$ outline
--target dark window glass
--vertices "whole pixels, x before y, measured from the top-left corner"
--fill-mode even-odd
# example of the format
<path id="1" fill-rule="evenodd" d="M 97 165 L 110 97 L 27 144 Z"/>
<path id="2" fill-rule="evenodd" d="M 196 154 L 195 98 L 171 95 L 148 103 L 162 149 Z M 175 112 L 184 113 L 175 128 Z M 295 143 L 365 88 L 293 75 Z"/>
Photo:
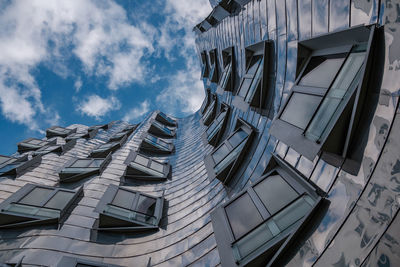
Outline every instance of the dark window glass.
<path id="1" fill-rule="evenodd" d="M 75 266 L 78 267 L 97 267 L 99 266 L 85 264 L 79 263 Z"/>
<path id="2" fill-rule="evenodd" d="M 253 79 L 244 78 L 240 88 L 239 91 L 238 95 L 242 97 L 245 97 L 247 93 L 249 87 L 250 87 L 252 80 Z"/>
<path id="3" fill-rule="evenodd" d="M 117 206 L 128 209 L 132 209 L 133 202 L 135 197 L 135 193 L 134 193 L 124 190 L 119 189 L 112 202 L 112 204 L 113 204 Z"/>
<path id="4" fill-rule="evenodd" d="M 137 208 L 136 210 L 142 213 L 149 215 L 153 215 L 154 213 L 156 203 L 156 199 L 140 195 L 138 203 Z"/>
<path id="5" fill-rule="evenodd" d="M 273 214 L 285 206 L 296 198 L 297 198 L 298 194 L 280 175 L 272 175 L 267 178 L 255 186 L 254 189 L 257 194 L 271 215 Z"/>
<path id="6" fill-rule="evenodd" d="M 242 236 L 252 229 L 257 225 L 263 221 L 262 217 L 256 208 L 253 202 L 247 193 L 245 193 L 230 204 L 225 208 L 226 213 L 234 235 L 236 239 L 240 238 Z"/>
<path id="7" fill-rule="evenodd" d="M 15 168 L 19 166 L 22 163 L 12 163 L 10 164 L 9 164 L 5 166 L 0 169 L 0 173 L 3 173 Z"/>
<path id="8" fill-rule="evenodd" d="M 322 98 L 321 96 L 311 95 L 296 92 L 292 94 L 292 95 L 281 116 L 281 119 L 289 123 L 304 130 L 307 125 L 318 106 Z"/>
<path id="9" fill-rule="evenodd" d="M 219 162 L 230 152 L 228 148 L 224 143 L 223 145 L 218 148 L 212 155 L 213 158 L 216 164 L 217 163 Z"/>
<path id="10" fill-rule="evenodd" d="M 65 205 L 73 198 L 74 194 L 73 192 L 62 191 L 60 190 L 46 203 L 45 207 L 49 208 L 53 208 L 61 210 L 64 209 Z"/>
<path id="11" fill-rule="evenodd" d="M 254 74 L 256 71 L 261 61 L 262 57 L 263 56 L 256 56 L 254 57 L 253 57 L 251 61 L 248 69 L 246 73 L 249 74 Z"/>
<path id="12" fill-rule="evenodd" d="M 229 143 L 234 147 L 238 146 L 248 135 L 246 132 L 241 129 L 239 129 L 234 135 L 229 138 Z"/>
<path id="13" fill-rule="evenodd" d="M 79 159 L 75 161 L 70 167 L 80 168 L 85 167 L 86 167 L 90 164 L 91 160 L 92 159 Z"/>
<path id="14" fill-rule="evenodd" d="M 18 203 L 23 204 L 29 205 L 38 206 L 45 200 L 48 198 L 53 191 L 53 189 L 44 188 L 38 187 L 36 187 L 25 196 L 20 200 L 19 199 Z"/>

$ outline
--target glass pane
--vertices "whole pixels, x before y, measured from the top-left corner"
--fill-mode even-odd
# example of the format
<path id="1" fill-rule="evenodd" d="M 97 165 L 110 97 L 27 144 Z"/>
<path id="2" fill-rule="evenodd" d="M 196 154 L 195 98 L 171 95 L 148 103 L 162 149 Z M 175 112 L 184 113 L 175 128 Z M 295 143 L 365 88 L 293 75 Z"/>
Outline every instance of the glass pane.
<path id="1" fill-rule="evenodd" d="M 33 139 L 29 141 L 26 143 L 33 144 L 37 145 L 42 143 L 44 141 L 41 140 Z"/>
<path id="2" fill-rule="evenodd" d="M 92 163 L 87 167 L 90 167 L 99 168 L 103 162 L 105 160 L 101 159 L 94 159 Z"/>
<path id="3" fill-rule="evenodd" d="M 60 213 L 61 212 L 57 210 L 53 210 L 44 208 L 40 208 L 36 213 L 35 216 L 38 216 L 44 218 L 52 218 L 59 217 Z"/>
<path id="4" fill-rule="evenodd" d="M 38 206 L 45 200 L 48 199 L 48 198 L 53 191 L 53 189 L 37 187 L 36 187 L 26 195 L 20 200 L 19 199 L 18 203 L 23 204 Z"/>
<path id="5" fill-rule="evenodd" d="M 213 158 L 215 163 L 218 163 L 230 152 L 228 148 L 224 143 L 223 145 L 218 148 L 212 155 Z"/>
<path id="6" fill-rule="evenodd" d="M 118 189 L 117 193 L 114 198 L 112 202 L 112 204 L 113 204 L 117 206 L 131 210 L 132 208 L 133 202 L 136 195 L 135 193 L 120 189 Z"/>
<path id="7" fill-rule="evenodd" d="M 239 91 L 238 95 L 244 98 L 246 95 L 249 88 L 251 84 L 252 79 L 246 78 L 244 78 L 240 88 Z"/>
<path id="8" fill-rule="evenodd" d="M 273 219 L 281 231 L 283 231 L 299 220 L 310 211 L 312 207 L 305 199 L 305 197 L 312 199 L 308 196 L 305 196 L 300 198 L 294 202 L 289 206 L 281 212 L 276 215 Z"/>
<path id="9" fill-rule="evenodd" d="M 236 132 L 236 133 L 229 138 L 229 143 L 234 147 L 235 147 L 241 143 L 242 141 L 248 137 L 248 135 L 244 130 L 240 129 Z"/>
<path id="10" fill-rule="evenodd" d="M 218 174 L 233 162 L 237 157 L 242 150 L 244 145 L 247 142 L 243 142 L 238 146 L 230 153 L 220 162 L 214 167 L 214 170 L 216 174 Z"/>
<path id="11" fill-rule="evenodd" d="M 310 95 L 301 93 L 293 93 L 281 116 L 281 119 L 289 123 L 302 129 L 306 129 L 305 128 L 317 108 L 320 101 L 321 101 L 322 97 L 314 95 Z"/>
<path id="12" fill-rule="evenodd" d="M 60 172 L 65 173 L 84 173 L 98 170 L 98 167 L 89 167 L 73 168 L 69 167 L 64 169 Z"/>
<path id="13" fill-rule="evenodd" d="M 142 165 L 147 166 L 149 159 L 144 157 L 140 155 L 137 155 L 134 161 L 137 163 L 141 164 Z"/>
<path id="14" fill-rule="evenodd" d="M 75 161 L 70 167 L 77 167 L 75 168 L 87 167 L 90 163 L 93 160 L 91 159 L 79 159 Z"/>
<path id="15" fill-rule="evenodd" d="M 245 193 L 230 204 L 225 208 L 226 213 L 233 233 L 235 238 L 237 239 L 239 238 L 249 231 L 250 231 L 260 223 L 263 221 L 262 217 L 256 208 L 253 202 L 247 193 Z"/>
<path id="16" fill-rule="evenodd" d="M 345 98 L 350 97 L 351 87 L 351 83 L 355 81 L 355 77 L 363 64 L 365 56 L 365 52 L 361 51 L 362 52 L 351 53 L 347 59 L 337 78 L 336 78 L 332 87 L 328 92 L 309 127 L 307 130 L 306 135 L 309 138 L 313 140 L 317 140 L 321 137 L 323 132 L 326 128 L 338 108 Z"/>
<path id="17" fill-rule="evenodd" d="M 60 190 L 46 203 L 45 207 L 49 208 L 53 208 L 61 210 L 63 210 L 67 203 L 73 198 L 74 194 L 73 192 L 62 191 Z"/>
<path id="18" fill-rule="evenodd" d="M 140 195 L 136 211 L 146 214 L 150 215 L 154 215 L 155 207 L 156 203 L 156 199 L 141 195 Z"/>
<path id="19" fill-rule="evenodd" d="M 33 215 L 37 212 L 39 208 L 38 207 L 34 207 L 27 205 L 22 205 L 14 203 L 13 203 L 9 205 L 4 209 L 4 210 L 8 212 L 11 212 L 19 214 Z"/>
<path id="20" fill-rule="evenodd" d="M 133 216 L 132 212 L 128 210 L 124 209 L 108 204 L 105 209 L 104 212 L 105 214 L 109 214 L 117 217 L 121 217 L 125 219 L 131 220 Z"/>
<path id="21" fill-rule="evenodd" d="M 311 59 L 307 66 L 305 73 L 298 84 L 305 86 L 317 87 L 328 88 L 336 75 L 338 71 L 344 60 L 345 55 L 341 54 L 334 57 L 330 57 L 330 58 L 322 56 L 315 57 L 311 58 Z"/>
<path id="22" fill-rule="evenodd" d="M 164 165 L 158 162 L 154 161 L 152 161 L 150 167 L 151 168 L 160 172 L 163 172 L 164 166 Z"/>
<path id="23" fill-rule="evenodd" d="M 138 164 L 134 162 L 133 162 L 129 165 L 133 168 L 137 170 L 139 170 L 150 175 L 158 177 L 162 177 L 163 175 L 163 173 L 157 171 L 144 166 L 140 164 Z"/>
<path id="24" fill-rule="evenodd" d="M 12 158 L 0 156 L 0 165 L 10 160 Z"/>
<path id="25" fill-rule="evenodd" d="M 262 57 L 263 56 L 256 56 L 252 57 L 249 67 L 246 73 L 247 74 L 254 74 L 256 71 L 261 61 Z"/>
<path id="26" fill-rule="evenodd" d="M 256 90 L 258 86 L 262 76 L 263 68 L 263 60 L 262 60 L 259 68 L 258 69 L 254 79 L 246 96 L 245 99 L 246 102 L 251 102 L 251 101 Z"/>
<path id="27" fill-rule="evenodd" d="M 23 163 L 12 163 L 10 164 L 9 164 L 1 168 L 0 169 L 0 173 L 4 173 L 17 167 Z"/>
<path id="28" fill-rule="evenodd" d="M 292 201 L 298 197 L 298 193 L 279 175 L 271 175 L 255 186 L 254 189 L 257 194 L 271 215 L 272 215 Z"/>

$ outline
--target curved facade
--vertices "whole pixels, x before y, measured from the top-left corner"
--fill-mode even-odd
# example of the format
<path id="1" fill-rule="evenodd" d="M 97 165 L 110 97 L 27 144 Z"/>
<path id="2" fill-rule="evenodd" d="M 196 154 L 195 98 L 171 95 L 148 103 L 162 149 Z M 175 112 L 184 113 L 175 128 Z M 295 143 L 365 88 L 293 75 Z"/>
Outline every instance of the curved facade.
<path id="1" fill-rule="evenodd" d="M 258 192 L 256 187 L 280 166 L 293 178 L 292 187 L 305 188 L 302 194 L 312 196 L 313 209 L 296 222 L 296 227 L 275 235 L 280 241 L 269 241 L 260 246 L 262 253 L 249 252 L 245 259 L 235 259 L 237 265 L 340 266 L 395 266 L 399 264 L 399 209 L 400 153 L 399 132 L 400 128 L 398 100 L 400 79 L 399 75 L 400 5 L 396 2 L 374 0 L 370 1 L 254 0 L 247 3 L 236 4 L 220 16 L 217 10 L 226 1 L 214 1 L 214 18 L 197 26 L 196 45 L 203 68 L 202 76 L 207 94 L 202 109 L 191 116 L 177 120 L 158 119 L 165 127 L 176 128 L 170 138 L 165 138 L 169 146 L 147 135 L 160 113 L 154 112 L 121 139 L 114 137 L 129 125 L 124 122 L 115 122 L 89 133 L 86 125 L 72 125 L 67 128 L 89 136 L 81 136 L 67 147 L 45 153 L 24 168 L 4 173 L 0 181 L 0 199 L 6 202 L 27 184 L 54 186 L 77 192 L 56 223 L 31 224 L 32 218 L 25 224 L 0 229 L 0 262 L 25 266 L 79 266 L 76 258 L 91 266 L 219 266 L 229 266 L 232 251 L 243 235 L 226 248 L 224 244 L 224 230 L 217 213 L 252 187 L 261 201 L 273 193 Z M 365 92 L 363 100 L 343 97 L 355 106 L 351 122 L 344 127 L 353 129 L 340 158 L 332 147 L 344 146 L 336 131 L 346 117 L 347 103 L 333 125 L 333 129 L 317 148 L 316 157 L 310 149 L 304 149 L 287 133 L 276 130 L 278 118 L 283 118 L 294 89 L 307 72 L 307 59 L 315 52 L 319 56 L 347 43 L 346 38 L 357 41 L 356 45 L 368 43 L 364 63 L 367 75 L 360 78 L 355 92 Z M 118 231 L 100 230 L 106 223 L 102 206 L 111 184 L 163 199 L 161 217 L 156 216 L 158 229 L 135 230 L 136 224 L 115 224 Z M 169 163 L 171 172 L 164 172 L 166 179 L 154 180 L 125 178 L 128 161 L 132 151 L 142 151 L 144 147 L 147 151 L 142 153 L 156 161 Z M 87 159 L 102 144 L 109 143 L 115 139 L 110 156 L 105 163 L 88 175 L 66 183 L 60 181 L 60 171 L 73 165 L 73 159 Z M 233 159 L 219 169 L 215 155 L 223 145 L 236 152 Z M 260 80 L 258 85 L 243 95 L 243 79 Z M 9 207 L 1 206 L 0 223 L 7 225 Z M 261 77 L 249 74 L 254 62 L 263 67 Z M 243 206 L 233 212 L 232 218 L 251 209 Z M 67 137 L 57 134 L 57 145 L 65 144 Z M 230 71 L 229 81 L 221 88 L 225 71 Z M 33 155 L 37 147 L 13 156 Z M 272 212 L 268 209 L 261 222 L 267 222 Z M 245 218 L 251 221 L 252 212 Z M 282 192 L 282 199 L 290 193 Z M 241 142 L 234 141 L 239 135 Z"/>

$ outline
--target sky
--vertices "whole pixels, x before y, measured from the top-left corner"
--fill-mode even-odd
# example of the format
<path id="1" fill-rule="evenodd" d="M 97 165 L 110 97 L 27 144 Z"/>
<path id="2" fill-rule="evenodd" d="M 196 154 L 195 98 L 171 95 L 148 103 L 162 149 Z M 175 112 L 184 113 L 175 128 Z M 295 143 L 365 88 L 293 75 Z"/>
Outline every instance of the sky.
<path id="1" fill-rule="evenodd" d="M 0 0 L 0 137 L 2 141 L 0 148 L 0 154 L 9 155 L 15 152 L 17 143 L 29 137 L 43 138 L 47 128 L 53 125 L 67 126 L 76 123 L 91 125 L 122 119 L 131 123 L 138 123 L 150 111 L 158 109 L 177 117 L 184 117 L 198 110 L 204 97 L 204 89 L 200 77 L 200 67 L 195 48 L 193 27 L 207 16 L 211 11 L 209 0 L 59 0 L 55 1 L 43 0 Z"/>

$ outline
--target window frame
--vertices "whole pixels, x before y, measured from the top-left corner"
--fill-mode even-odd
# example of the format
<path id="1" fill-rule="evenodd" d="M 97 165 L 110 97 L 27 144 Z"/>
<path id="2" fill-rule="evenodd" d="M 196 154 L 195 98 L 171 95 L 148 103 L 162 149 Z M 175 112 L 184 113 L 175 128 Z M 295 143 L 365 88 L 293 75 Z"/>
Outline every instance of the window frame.
<path id="1" fill-rule="evenodd" d="M 145 155 L 141 154 L 136 151 L 131 151 L 124 163 L 127 167 L 124 174 L 124 178 L 131 179 L 143 180 L 148 181 L 158 181 L 165 180 L 170 177 L 169 176 L 171 171 L 171 167 L 169 163 L 167 162 L 161 162 L 153 159 Z M 153 169 L 149 167 L 153 161 L 163 165 L 163 170 L 162 175 L 158 176 L 156 176 L 149 174 L 145 174 L 143 171 L 143 174 L 135 174 L 131 172 L 135 171 L 135 167 L 131 166 L 130 164 L 135 160 L 138 155 L 139 155 L 148 159 L 147 167 L 139 163 L 136 163 L 150 169 Z M 139 171 L 141 170 L 136 170 Z"/>
<path id="2" fill-rule="evenodd" d="M 68 189 L 59 187 L 53 187 L 45 185 L 40 185 L 27 183 L 29 184 L 26 184 L 8 198 L 1 203 L 0 204 L 0 214 L 7 216 L 18 216 L 16 217 L 31 219 L 31 220 L 24 221 L 10 224 L 0 225 L 0 229 L 14 228 L 35 225 L 50 224 L 55 223 L 60 224 L 65 218 L 67 211 L 83 191 L 83 187 L 82 186 L 75 190 Z M 9 205 L 13 203 L 17 203 L 32 192 L 36 188 L 42 188 L 54 190 L 50 194 L 46 201 L 42 202 L 40 206 L 37 206 L 25 204 L 19 204 L 21 205 L 25 205 L 33 207 L 43 208 L 52 198 L 57 192 L 62 191 L 74 193 L 73 197 L 69 200 L 65 206 L 60 212 L 59 216 L 46 219 L 42 219 L 41 217 L 35 215 L 31 215 L 22 213 L 19 216 L 17 212 L 8 212 L 4 209 Z M 52 209 L 51 207 L 46 209 Z"/>
<path id="3" fill-rule="evenodd" d="M 141 138 L 142 138 L 142 141 L 139 147 L 140 150 L 144 152 L 147 152 L 159 154 L 170 154 L 174 151 L 174 147 L 173 143 L 167 142 L 161 138 L 155 136 L 149 133 L 144 133 Z M 169 147 L 164 149 L 163 149 L 155 145 L 151 142 L 150 143 L 147 139 L 148 136 L 150 136 L 157 139 L 158 140 L 162 140 L 160 141 L 164 143 Z"/>
<path id="4" fill-rule="evenodd" d="M 73 139 L 71 140 L 70 140 L 63 145 L 51 144 L 44 146 L 37 150 L 33 152 L 34 157 L 35 156 L 40 155 L 44 155 L 50 153 L 57 153 L 61 155 L 65 153 L 67 151 L 73 148 L 77 142 L 77 139 Z M 54 148 L 50 150 L 47 150 L 45 149 L 52 146 L 56 146 Z"/>
<path id="5" fill-rule="evenodd" d="M 177 123 L 176 121 L 172 119 L 167 115 L 163 112 L 161 111 L 157 111 L 157 113 L 155 117 L 155 120 L 164 124 L 171 127 L 177 127 Z"/>
<path id="6" fill-rule="evenodd" d="M 218 94 L 222 94 L 226 91 L 230 92 L 234 92 L 236 88 L 236 84 L 235 82 L 237 78 L 236 65 L 236 60 L 234 51 L 234 47 L 228 47 L 222 51 L 222 73 L 219 81 L 218 84 L 216 92 Z M 223 87 L 224 80 L 226 80 L 225 84 Z M 229 75 L 229 77 L 225 78 L 226 75 Z"/>
<path id="7" fill-rule="evenodd" d="M 95 135 L 96 137 L 97 131 L 98 133 L 98 128 L 94 128 L 91 130 L 90 131 L 88 127 L 88 130 L 86 132 L 80 133 L 77 132 L 69 134 L 66 138 L 65 136 L 65 141 L 68 141 L 80 139 L 80 138 L 85 139 L 92 139 Z"/>
<path id="8" fill-rule="evenodd" d="M 17 144 L 18 150 L 16 150 L 20 153 L 23 153 L 37 150 L 45 146 L 51 145 L 55 145 L 57 142 L 57 140 L 55 139 L 50 141 L 48 140 L 43 140 L 36 138 L 29 138 L 22 141 Z M 42 145 L 40 145 L 28 144 L 30 143 L 27 143 L 33 140 L 37 140 L 46 143 Z"/>
<path id="9" fill-rule="evenodd" d="M 211 219 L 217 243 L 217 248 L 221 257 L 221 262 L 223 266 L 246 266 L 257 261 L 258 263 L 270 266 L 274 264 L 274 261 L 284 253 L 295 240 L 300 231 L 307 226 L 309 219 L 318 211 L 321 204 L 324 199 L 324 193 L 317 187 L 309 183 L 297 172 L 282 160 L 279 156 L 272 154 L 270 170 L 265 173 L 255 182 L 237 194 L 227 202 L 221 205 L 211 213 Z M 304 194 L 309 196 L 315 201 L 310 209 L 305 215 L 291 226 L 282 230 L 273 238 L 277 237 L 275 240 L 271 239 L 256 249 L 252 251 L 240 261 L 236 260 L 234 254 L 234 244 L 248 235 L 254 232 L 256 229 L 300 199 Z M 254 188 L 259 184 L 269 177 L 278 174 L 290 187 L 296 191 L 297 197 L 286 204 L 273 214 L 269 213 Z M 238 238 L 234 238 L 234 234 L 229 222 L 229 218 L 226 212 L 226 207 L 233 203 L 245 194 L 249 196 L 254 206 L 261 216 L 261 222 L 256 225 Z M 286 230 L 290 229 L 294 224 L 294 228 L 290 231 L 285 233 Z M 266 264 L 267 257 L 271 258 Z"/>
<path id="10" fill-rule="evenodd" d="M 374 38 L 376 29 L 376 25 L 365 26 L 363 25 L 306 40 L 298 43 L 303 47 L 311 51 L 303 66 L 287 99 L 274 120 L 271 126 L 270 133 L 278 139 L 284 142 L 309 160 L 313 160 L 317 155 L 322 153 L 323 159 L 334 166 L 341 166 L 349 152 L 349 147 L 356 134 L 356 125 L 359 120 L 368 85 L 368 74 L 372 68 L 371 63 L 374 46 Z M 306 128 L 302 129 L 283 120 L 281 117 L 294 93 L 302 92 L 308 94 L 312 93 L 315 94 L 319 91 L 313 87 L 309 87 L 305 88 L 298 85 L 308 64 L 313 56 L 333 54 L 342 52 L 347 46 L 349 51 L 330 85 L 326 90 L 312 116 L 308 122 Z M 307 138 L 305 134 L 314 117 L 320 109 L 321 105 L 331 88 L 337 76 L 344 65 L 352 47 L 361 43 L 367 43 L 367 47 L 363 65 L 353 79 L 359 75 L 358 81 L 350 89 L 348 98 L 343 97 L 343 103 L 338 105 L 325 129 L 321 134 L 322 139 L 315 141 Z M 322 91 L 318 94 L 322 95 Z"/>
<path id="11" fill-rule="evenodd" d="M 208 54 L 209 54 L 210 62 L 210 67 L 209 80 L 214 83 L 217 83 L 219 80 L 219 65 L 218 56 L 218 52 L 217 48 L 210 50 Z"/>
<path id="12" fill-rule="evenodd" d="M 68 129 L 64 127 L 58 126 L 52 126 L 46 130 L 46 136 L 47 138 L 56 137 L 60 137 L 64 138 L 71 134 L 76 132 L 77 130 L 77 128 L 72 129 Z M 62 128 L 69 131 L 65 132 L 62 133 L 54 129 L 56 129 L 57 128 Z"/>
<path id="13" fill-rule="evenodd" d="M 215 118 L 216 113 L 218 106 L 218 98 L 216 94 L 211 94 L 211 98 L 212 100 L 206 109 L 202 116 L 201 120 L 204 125 L 209 126 L 211 123 Z"/>
<path id="14" fill-rule="evenodd" d="M 201 78 L 208 78 L 209 76 L 209 67 L 207 53 L 205 50 L 200 53 L 200 57 L 202 64 Z"/>
<path id="15" fill-rule="evenodd" d="M 157 120 L 153 119 L 151 119 L 150 122 L 150 126 L 148 132 L 159 137 L 164 138 L 174 138 L 176 134 L 176 132 L 175 128 L 171 129 L 172 128 L 168 126 Z M 157 124 L 161 125 L 161 127 L 164 127 L 171 131 L 171 134 L 166 133 L 164 130 L 157 126 Z"/>
<path id="16" fill-rule="evenodd" d="M 104 158 L 113 153 L 123 145 L 127 139 L 128 136 L 126 134 L 118 141 L 113 141 L 101 144 L 100 144 L 94 148 L 91 152 L 89 156 L 95 158 Z M 105 150 L 100 148 L 103 146 L 108 144 L 113 144 L 112 146 Z"/>
<path id="17" fill-rule="evenodd" d="M 57 267 L 77 267 L 78 264 L 80 264 L 98 267 L 121 267 L 123 266 L 108 263 L 92 261 L 92 260 L 81 259 L 79 258 L 68 256 L 62 256 L 62 257 L 58 262 L 56 266 Z"/>
<path id="18" fill-rule="evenodd" d="M 8 161 L 0 165 L 0 169 L 3 168 L 8 165 L 16 163 L 21 163 L 13 168 L 12 168 L 5 172 L 1 173 L 0 172 L 0 177 L 5 176 L 10 176 L 15 178 L 25 171 L 28 167 L 30 167 L 35 164 L 40 163 L 42 159 L 42 155 L 35 156 L 30 159 L 28 155 L 26 154 L 21 157 L 17 158 L 9 157 L 11 159 L 15 159 L 14 161 L 10 162 Z M 7 157 L 9 156 L 5 156 L 3 157 Z"/>
<path id="19" fill-rule="evenodd" d="M 207 171 L 209 180 L 212 181 L 216 178 L 220 180 L 226 186 L 233 178 L 237 169 L 238 169 L 241 164 L 242 160 L 244 156 L 247 152 L 251 145 L 256 134 L 256 129 L 251 125 L 246 122 L 240 118 L 238 118 L 234 129 L 226 139 L 220 144 L 211 151 L 204 159 L 205 166 Z M 233 151 L 233 150 L 241 145 L 241 143 L 234 147 L 231 147 L 229 140 L 238 130 L 242 130 L 247 133 L 248 136 L 245 138 L 248 139 L 241 142 L 245 142 L 242 149 L 232 163 L 228 164 L 219 174 L 216 174 L 214 169 L 217 164 L 223 162 L 223 159 L 217 163 L 215 163 L 213 158 L 213 154 L 224 145 L 231 149 L 227 155 L 224 158 L 228 157 Z M 228 173 L 224 175 L 226 171 Z"/>
<path id="20" fill-rule="evenodd" d="M 250 108 L 256 109 L 255 111 L 263 115 L 269 115 L 272 108 L 273 108 L 274 92 L 271 88 L 270 84 L 274 79 L 275 75 L 273 72 L 274 55 L 273 42 L 269 40 L 265 40 L 245 48 L 246 60 L 246 72 L 241 78 L 232 103 L 237 108 L 245 112 Z M 258 57 L 261 56 L 261 62 L 254 74 L 248 74 L 253 57 Z M 248 94 L 251 93 L 250 90 L 257 75 L 258 70 L 261 66 L 263 68 L 260 75 L 260 78 L 249 100 L 246 100 Z M 247 89 L 245 97 L 240 96 L 239 93 L 246 79 L 251 79 L 251 83 Z"/>
<path id="21" fill-rule="evenodd" d="M 59 169 L 58 174 L 60 179 L 59 182 L 62 183 L 68 183 L 75 182 L 90 176 L 94 175 L 98 175 L 102 173 L 102 172 L 111 160 L 112 157 L 110 152 L 105 158 L 74 158 L 65 163 L 62 168 Z M 102 160 L 102 162 L 99 167 L 91 167 L 96 169 L 97 170 L 93 170 L 84 172 L 69 172 L 65 171 L 66 169 L 71 168 L 71 166 L 78 160 L 91 160 L 92 163 L 95 160 Z M 80 167 L 83 168 L 88 168 L 86 167 Z"/>
<path id="22" fill-rule="evenodd" d="M 128 189 L 128 188 L 110 184 L 95 208 L 95 211 L 99 213 L 98 226 L 94 229 L 100 231 L 125 232 L 138 232 L 152 230 L 158 230 L 161 219 L 163 214 L 164 198 L 164 190 L 162 196 L 153 196 L 139 191 Z M 131 220 L 125 220 L 121 218 L 115 217 L 110 214 L 103 214 L 108 204 L 112 203 L 119 189 L 127 191 L 135 195 L 132 205 L 136 205 L 135 208 L 137 208 L 138 200 L 141 195 L 147 197 L 151 198 L 156 199 L 156 202 L 154 211 L 154 215 L 150 215 L 156 219 L 156 223 L 153 225 L 144 223 L 139 221 Z M 139 225 L 140 226 L 131 225 L 133 226 L 107 227 L 101 227 L 101 221 L 103 218 L 107 219 L 107 217 L 111 217 L 111 219 L 121 220 L 125 222 Z M 133 209 L 122 208 L 124 209 L 138 213 L 142 213 L 138 211 Z"/>
<path id="23" fill-rule="evenodd" d="M 201 114 L 205 114 L 204 113 L 206 110 L 209 104 L 210 104 L 211 96 L 210 88 L 207 88 L 205 93 L 205 97 L 201 106 L 200 109 Z"/>
<path id="24" fill-rule="evenodd" d="M 202 137 L 204 144 L 209 144 L 215 147 L 218 145 L 225 132 L 229 120 L 230 114 L 230 106 L 223 102 L 222 101 L 221 106 L 219 113 L 215 118 L 213 121 L 204 132 L 202 135 Z M 217 132 L 215 133 L 211 139 L 209 139 L 208 130 L 215 124 L 213 123 L 221 124 L 221 126 Z M 221 122 L 218 123 L 217 120 L 221 114 L 221 113 L 225 112 L 225 115 Z"/>

